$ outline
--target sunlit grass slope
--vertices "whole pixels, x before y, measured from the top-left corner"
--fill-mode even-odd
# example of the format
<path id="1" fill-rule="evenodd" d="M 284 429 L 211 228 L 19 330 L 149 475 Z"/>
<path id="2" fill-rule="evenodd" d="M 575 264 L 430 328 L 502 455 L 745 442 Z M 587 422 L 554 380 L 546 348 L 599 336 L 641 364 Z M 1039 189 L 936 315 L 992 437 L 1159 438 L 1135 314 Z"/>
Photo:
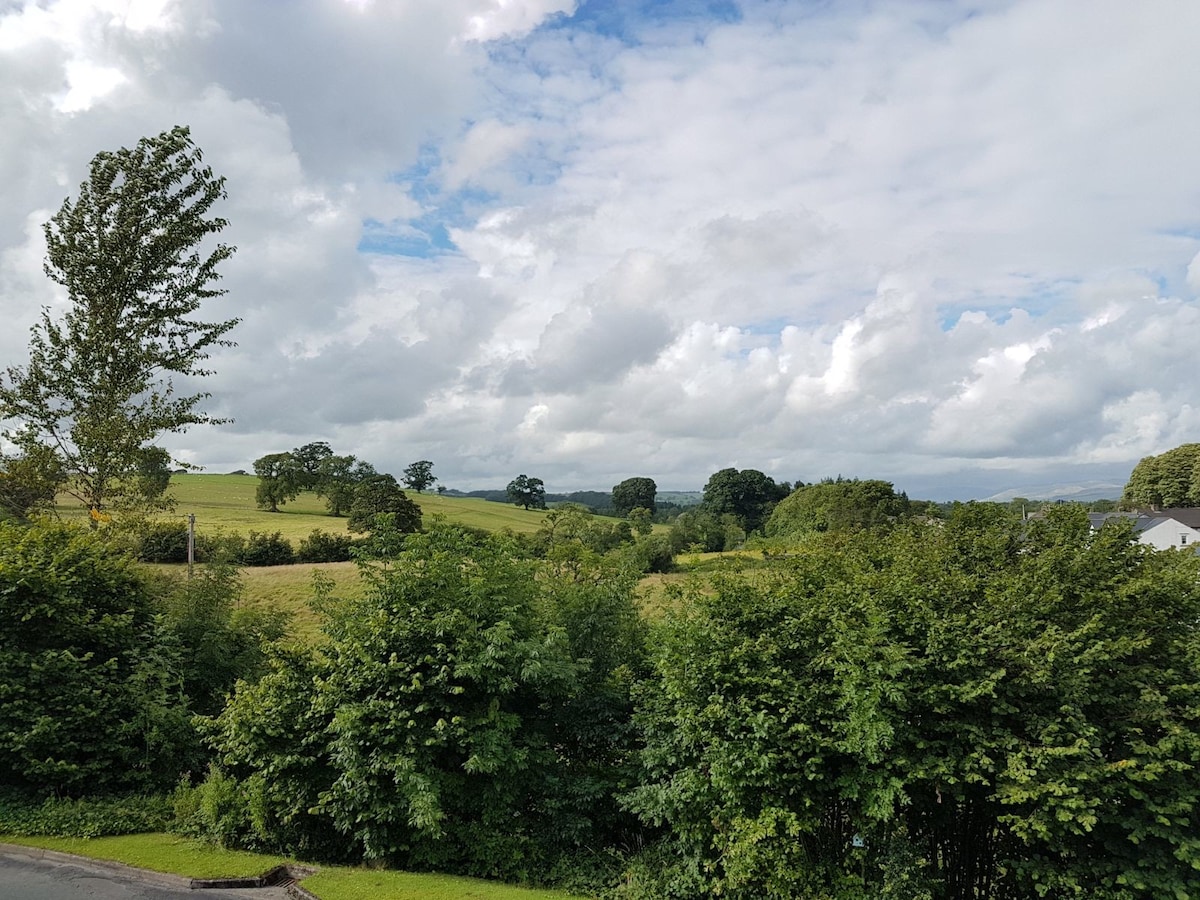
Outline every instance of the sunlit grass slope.
<path id="1" fill-rule="evenodd" d="M 220 531 L 246 534 L 250 531 L 273 533 L 277 531 L 295 545 L 315 529 L 343 534 L 347 528 L 347 519 L 327 516 L 324 500 L 310 492 L 304 492 L 274 513 L 256 508 L 255 495 L 258 479 L 251 475 L 185 474 L 172 476 L 169 492 L 176 500 L 175 517 L 181 520 L 189 514 L 195 514 L 197 531 L 202 534 Z M 510 529 L 515 532 L 533 532 L 539 528 L 545 515 L 544 511 L 524 510 L 514 506 L 477 499 L 439 496 L 435 493 L 419 494 L 407 492 L 420 507 L 426 521 L 436 515 L 444 516 L 447 520 L 492 531 Z M 60 511 L 66 516 L 84 518 L 85 512 L 75 501 L 62 501 Z"/>
<path id="2" fill-rule="evenodd" d="M 255 490 L 259 480 L 254 476 L 189 474 L 172 476 L 170 491 L 177 501 L 177 514 L 196 513 L 198 528 L 221 528 L 227 531 L 278 531 L 295 543 L 315 529 L 344 533 L 347 527 L 345 518 L 334 518 L 326 515 L 324 500 L 307 491 L 281 507 L 278 513 L 257 509 L 255 503 Z M 419 494 L 409 491 L 408 496 L 420 506 L 425 520 L 440 514 L 450 521 L 494 531 L 508 528 L 518 532 L 533 532 L 540 526 L 544 513 L 472 498 L 450 498 L 433 494 Z"/>

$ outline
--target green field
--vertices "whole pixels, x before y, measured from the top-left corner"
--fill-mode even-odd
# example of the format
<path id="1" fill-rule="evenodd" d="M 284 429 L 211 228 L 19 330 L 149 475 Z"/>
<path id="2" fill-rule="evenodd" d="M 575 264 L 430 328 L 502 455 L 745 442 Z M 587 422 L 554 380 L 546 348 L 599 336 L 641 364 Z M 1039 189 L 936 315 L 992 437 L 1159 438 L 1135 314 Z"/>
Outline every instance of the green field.
<path id="1" fill-rule="evenodd" d="M 169 492 L 176 500 L 176 516 L 195 514 L 198 533 L 220 531 L 246 533 L 250 531 L 279 532 L 295 545 L 315 529 L 345 534 L 347 519 L 326 515 L 324 501 L 311 492 L 305 492 L 273 513 L 255 507 L 255 491 L 259 479 L 252 475 L 225 475 L 187 474 L 172 476 Z M 410 492 L 409 496 L 420 506 L 425 519 L 440 515 L 451 521 L 495 531 L 510 529 L 516 532 L 534 532 L 540 527 L 545 512 L 471 498 L 450 498 L 433 494 L 418 494 Z"/>
<path id="2" fill-rule="evenodd" d="M 197 535 L 210 537 L 221 533 L 278 532 L 295 547 L 315 530 L 347 534 L 347 519 L 328 516 L 322 499 L 307 491 L 274 513 L 255 507 L 256 475 L 185 474 L 172 476 L 169 492 L 176 502 L 175 511 L 160 518 L 183 521 L 188 514 L 195 514 Z M 349 562 L 242 568 L 241 575 L 245 602 L 267 604 L 289 611 L 293 617 L 293 633 L 302 640 L 315 637 L 319 623 L 311 607 L 314 571 L 333 580 L 335 597 L 357 596 L 363 589 L 356 565 Z M 408 496 L 420 505 L 426 526 L 436 515 L 453 522 L 490 531 L 535 532 L 542 524 L 547 513 L 475 498 L 450 497 L 409 492 Z M 86 513 L 76 502 L 61 501 L 58 510 L 65 518 L 84 520 Z M 658 585 L 650 580 L 644 585 L 655 599 L 648 607 L 658 607 Z M 665 531 L 668 526 L 656 525 L 655 531 Z"/>
<path id="3" fill-rule="evenodd" d="M 183 519 L 190 514 L 195 514 L 197 534 L 211 534 L 219 532 L 247 534 L 251 531 L 271 533 L 278 532 L 295 545 L 315 529 L 338 533 L 347 532 L 347 519 L 328 516 L 323 498 L 306 491 L 274 513 L 256 508 L 255 495 L 258 478 L 252 475 L 177 474 L 172 476 L 168 493 L 176 502 L 175 512 L 161 517 Z M 450 521 L 491 531 L 510 530 L 517 533 L 531 533 L 538 530 L 546 514 L 545 510 L 525 510 L 515 506 L 476 498 L 450 497 L 433 493 L 419 494 L 409 491 L 408 496 L 419 505 L 426 523 L 436 515 Z M 87 511 L 75 501 L 61 497 L 58 508 L 63 517 L 83 520 Z M 655 531 L 665 530 L 666 526 L 656 525 Z"/>
<path id="4" fill-rule="evenodd" d="M 233 532 L 246 534 L 252 531 L 272 533 L 277 531 L 295 545 L 315 529 L 338 533 L 347 532 L 347 519 L 328 516 L 323 499 L 311 492 L 304 492 L 274 513 L 256 507 L 255 496 L 258 478 L 252 475 L 177 474 L 172 476 L 168 493 L 175 501 L 175 511 L 158 518 L 184 520 L 188 514 L 195 514 L 197 533 Z M 426 522 L 434 516 L 442 516 L 451 521 L 492 531 L 510 530 L 519 533 L 532 533 L 540 527 L 546 511 L 530 510 L 485 500 L 408 492 L 408 496 L 420 506 Z M 64 518 L 84 520 L 87 512 L 77 501 L 60 495 L 58 511 Z"/>

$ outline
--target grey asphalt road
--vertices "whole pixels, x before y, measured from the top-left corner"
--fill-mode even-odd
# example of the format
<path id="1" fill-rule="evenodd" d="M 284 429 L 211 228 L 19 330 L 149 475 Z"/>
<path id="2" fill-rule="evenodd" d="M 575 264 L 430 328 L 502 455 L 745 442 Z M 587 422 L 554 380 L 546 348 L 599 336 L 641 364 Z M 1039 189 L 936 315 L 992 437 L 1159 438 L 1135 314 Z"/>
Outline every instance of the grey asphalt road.
<path id="1" fill-rule="evenodd" d="M 222 890 L 218 889 L 193 890 L 185 886 L 158 883 L 152 878 L 148 880 L 134 875 L 84 863 L 30 859 L 19 855 L 0 852 L 0 899 L 5 900 L 183 900 L 287 900 L 288 896 L 284 888 Z"/>

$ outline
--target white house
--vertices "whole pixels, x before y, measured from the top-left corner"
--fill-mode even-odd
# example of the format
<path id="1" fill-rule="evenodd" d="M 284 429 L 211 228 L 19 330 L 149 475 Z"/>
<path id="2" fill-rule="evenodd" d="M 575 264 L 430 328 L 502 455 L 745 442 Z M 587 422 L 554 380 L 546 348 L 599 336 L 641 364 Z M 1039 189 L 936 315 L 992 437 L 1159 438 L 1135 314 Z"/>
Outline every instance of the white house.
<path id="1" fill-rule="evenodd" d="M 1089 518 L 1094 529 L 1098 529 L 1107 521 L 1114 518 L 1131 519 L 1140 543 L 1152 546 L 1160 550 L 1184 547 L 1200 546 L 1200 530 L 1179 519 L 1193 516 L 1175 517 L 1170 509 L 1161 512 L 1141 513 L 1090 513 Z"/>

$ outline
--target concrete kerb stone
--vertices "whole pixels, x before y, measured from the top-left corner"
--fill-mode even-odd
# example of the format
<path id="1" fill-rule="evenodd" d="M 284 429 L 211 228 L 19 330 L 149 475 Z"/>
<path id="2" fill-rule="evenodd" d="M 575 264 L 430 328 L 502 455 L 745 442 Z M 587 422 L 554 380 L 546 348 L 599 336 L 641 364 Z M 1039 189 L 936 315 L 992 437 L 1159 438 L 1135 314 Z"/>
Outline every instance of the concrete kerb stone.
<path id="1" fill-rule="evenodd" d="M 289 895 L 297 900 L 322 900 L 319 897 L 300 885 L 298 882 L 294 881 L 286 885 L 286 890 Z"/>
<path id="2" fill-rule="evenodd" d="M 199 879 L 142 869 L 117 862 L 24 845 L 0 843 L 0 854 L 92 868 L 167 887 L 195 889 L 237 889 L 285 886 L 290 894 L 303 900 L 320 900 L 316 896 L 295 884 L 296 880 L 313 874 L 318 870 L 313 867 L 278 865 L 259 876 L 234 878 Z"/>

